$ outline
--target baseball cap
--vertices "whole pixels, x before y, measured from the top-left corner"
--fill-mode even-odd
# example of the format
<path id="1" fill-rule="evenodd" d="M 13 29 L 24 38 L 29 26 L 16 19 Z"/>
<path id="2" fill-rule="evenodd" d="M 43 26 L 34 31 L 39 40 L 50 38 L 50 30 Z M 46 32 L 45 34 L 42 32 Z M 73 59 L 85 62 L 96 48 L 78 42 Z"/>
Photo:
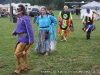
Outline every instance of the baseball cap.
<path id="1" fill-rule="evenodd" d="M 87 11 L 90 11 L 90 8 L 86 8 Z"/>

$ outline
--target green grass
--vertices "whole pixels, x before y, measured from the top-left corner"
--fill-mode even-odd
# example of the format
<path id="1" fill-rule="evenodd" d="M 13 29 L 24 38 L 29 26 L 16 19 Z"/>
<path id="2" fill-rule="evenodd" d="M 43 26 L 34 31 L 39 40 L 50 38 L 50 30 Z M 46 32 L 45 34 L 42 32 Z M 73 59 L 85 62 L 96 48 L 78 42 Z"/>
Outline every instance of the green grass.
<path id="1" fill-rule="evenodd" d="M 69 37 L 67 42 L 61 42 L 60 39 L 59 35 L 57 33 L 57 47 L 55 51 L 50 54 L 50 56 L 45 57 L 45 56 L 38 54 L 34 52 L 34 49 L 36 45 L 37 39 L 38 29 L 37 25 L 36 25 L 32 23 L 33 25 L 34 30 L 35 34 L 35 42 L 31 47 L 31 54 L 32 55 L 28 56 L 30 67 L 30 71 L 21 73 L 20 75 L 99 75 L 100 73 L 100 39 L 100 22 L 99 20 L 95 21 L 96 30 L 92 32 L 90 40 L 86 40 L 85 33 L 81 30 L 83 26 L 81 21 L 79 18 L 79 16 L 73 15 L 73 19 L 75 31 L 71 33 Z M 15 69 L 15 61 L 14 52 L 13 50 L 17 41 L 17 35 L 16 37 L 11 35 L 12 31 L 15 29 L 16 25 L 12 23 L 8 22 L 10 21 L 9 18 L 0 18 L 0 75 L 11 75 L 11 74 Z M 56 11 L 54 13 L 57 18 L 58 13 L 60 12 Z"/>

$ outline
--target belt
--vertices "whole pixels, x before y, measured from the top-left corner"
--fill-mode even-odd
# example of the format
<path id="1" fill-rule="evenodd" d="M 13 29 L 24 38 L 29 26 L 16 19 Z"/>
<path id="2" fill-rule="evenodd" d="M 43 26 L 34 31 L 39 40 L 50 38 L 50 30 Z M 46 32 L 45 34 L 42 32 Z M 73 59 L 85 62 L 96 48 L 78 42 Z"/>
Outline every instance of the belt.
<path id="1" fill-rule="evenodd" d="M 65 30 L 69 27 L 67 26 L 63 28 L 60 24 L 60 29 Z"/>
<path id="2" fill-rule="evenodd" d="M 18 36 L 27 36 L 27 33 L 19 33 Z"/>
<path id="3" fill-rule="evenodd" d="M 48 28 L 50 26 L 46 26 L 44 27 L 39 27 L 42 28 Z"/>

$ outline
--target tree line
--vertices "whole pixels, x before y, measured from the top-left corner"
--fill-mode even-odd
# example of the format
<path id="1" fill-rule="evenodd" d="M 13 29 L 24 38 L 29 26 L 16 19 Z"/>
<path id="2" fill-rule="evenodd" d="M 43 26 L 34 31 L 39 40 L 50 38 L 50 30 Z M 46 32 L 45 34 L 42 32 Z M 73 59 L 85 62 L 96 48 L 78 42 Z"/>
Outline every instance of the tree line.
<path id="1" fill-rule="evenodd" d="M 48 9 L 50 7 L 54 9 L 58 9 L 58 10 L 63 8 L 64 4 L 64 2 L 75 2 L 76 1 L 77 2 L 86 1 L 84 2 L 93 1 L 95 0 L 21 0 L 24 2 L 28 2 L 32 4 L 30 5 L 43 5 L 47 7 Z M 100 1 L 100 0 L 96 0 L 96 1 Z M 17 0 L 17 1 L 18 1 L 19 0 Z"/>
<path id="2" fill-rule="evenodd" d="M 17 2 L 30 3 L 32 5 L 42 5 L 48 7 L 46 8 L 52 7 L 54 9 L 62 9 L 64 5 L 64 2 L 79 2 L 83 1 L 87 2 L 94 1 L 94 0 L 12 0 L 12 2 L 19 3 Z M 6 3 L 9 3 L 11 1 L 9 0 L 0 0 L 0 4 L 4 3 L 2 4 Z M 100 1 L 100 0 L 95 0 L 96 1 Z"/>

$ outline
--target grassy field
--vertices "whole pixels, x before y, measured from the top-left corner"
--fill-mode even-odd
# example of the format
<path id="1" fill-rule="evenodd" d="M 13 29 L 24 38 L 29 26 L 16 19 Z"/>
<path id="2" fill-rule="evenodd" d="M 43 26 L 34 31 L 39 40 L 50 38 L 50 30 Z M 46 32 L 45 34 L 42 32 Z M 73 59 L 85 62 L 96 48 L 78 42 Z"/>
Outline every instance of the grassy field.
<path id="1" fill-rule="evenodd" d="M 38 54 L 35 51 L 34 53 L 34 49 L 36 45 L 37 39 L 38 29 L 37 25 L 36 25 L 32 23 L 34 29 L 35 35 L 35 42 L 31 47 L 31 55 L 28 57 L 30 66 L 30 71 L 21 73 L 20 75 L 100 75 L 100 22 L 99 20 L 95 21 L 96 30 L 92 32 L 90 40 L 86 40 L 85 33 L 81 30 L 83 26 L 80 19 L 79 20 L 79 16 L 73 15 L 73 19 L 75 31 L 71 33 L 69 37 L 67 42 L 61 42 L 60 39 L 59 35 L 57 33 L 57 47 L 55 51 L 50 54 L 50 56 L 45 57 L 45 56 Z M 17 41 L 17 35 L 16 37 L 11 35 L 12 31 L 15 29 L 16 25 L 12 23 L 8 22 L 10 21 L 9 18 L 0 18 L 0 75 L 12 75 L 12 73 L 15 69 L 15 61 L 14 52 L 13 50 L 15 45 Z M 54 12 L 56 18 L 59 12 L 57 11 Z"/>

